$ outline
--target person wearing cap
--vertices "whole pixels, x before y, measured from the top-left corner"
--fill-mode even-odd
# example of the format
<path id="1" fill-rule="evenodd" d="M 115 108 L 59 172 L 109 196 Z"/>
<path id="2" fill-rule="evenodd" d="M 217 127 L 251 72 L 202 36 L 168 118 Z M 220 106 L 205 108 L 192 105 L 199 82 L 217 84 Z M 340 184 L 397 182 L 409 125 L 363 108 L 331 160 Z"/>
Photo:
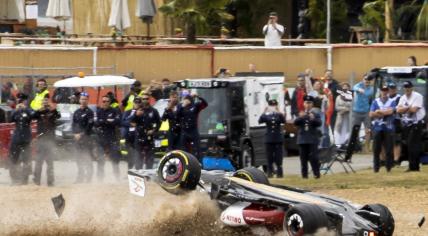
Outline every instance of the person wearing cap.
<path id="1" fill-rule="evenodd" d="M 42 108 L 42 103 L 45 96 L 49 94 L 49 92 L 47 88 L 47 83 L 45 79 L 39 79 L 36 84 L 37 91 L 34 98 L 31 102 L 30 105 L 31 109 L 35 110 L 36 111 Z"/>
<path id="2" fill-rule="evenodd" d="M 28 97 L 24 94 L 19 94 L 16 109 L 11 116 L 11 121 L 15 124 L 15 128 L 13 132 L 12 137 L 11 143 L 9 151 L 9 161 L 10 159 L 9 171 L 11 179 L 13 185 L 28 184 L 28 178 L 31 173 L 31 146 L 30 146 L 32 138 L 31 127 L 31 123 L 34 118 L 34 110 L 27 108 L 27 101 Z"/>
<path id="3" fill-rule="evenodd" d="M 318 157 L 318 146 L 320 137 L 320 133 L 319 128 L 322 123 L 319 113 L 313 111 L 314 97 L 307 95 L 304 98 L 304 104 L 305 110 L 299 113 L 299 117 L 295 119 L 294 124 L 298 127 L 297 142 L 299 146 L 299 150 L 301 165 L 301 173 L 303 178 L 308 178 L 308 161 L 310 162 L 313 173 L 315 178 L 320 178 L 320 165 Z"/>
<path id="4" fill-rule="evenodd" d="M 277 23 L 278 19 L 277 13 L 272 11 L 269 15 L 269 19 L 267 23 L 263 28 L 263 33 L 265 36 L 265 46 L 268 47 L 282 46 L 281 39 L 285 31 L 285 27 Z"/>
<path id="5" fill-rule="evenodd" d="M 144 92 L 142 89 L 142 85 L 140 81 L 136 80 L 131 87 L 131 90 L 129 94 L 122 100 L 121 104 L 124 110 L 125 111 L 132 110 L 133 108 L 133 99 L 134 101 L 135 97 L 142 96 Z"/>
<path id="6" fill-rule="evenodd" d="M 132 110 L 125 111 L 122 116 L 121 123 L 121 138 L 120 142 L 124 147 L 121 153 L 123 156 L 127 156 L 128 165 L 128 169 L 131 169 L 135 167 L 136 154 L 135 149 L 136 151 L 135 144 L 135 137 L 136 123 L 130 121 L 130 117 L 135 115 L 136 111 L 141 108 L 142 101 L 141 97 L 136 97 L 133 102 L 134 104 Z"/>
<path id="7" fill-rule="evenodd" d="M 422 152 L 423 143 L 422 142 L 422 133 L 425 125 L 424 122 L 424 118 L 426 113 L 424 105 L 424 100 L 423 96 L 419 93 L 413 90 L 413 85 L 411 81 L 405 81 L 403 85 L 405 92 L 401 97 L 399 103 L 397 107 L 397 111 L 402 117 L 401 119 L 403 128 L 402 157 L 409 159 L 409 167 L 407 171 L 420 171 L 420 161 L 419 159 Z"/>
<path id="8" fill-rule="evenodd" d="M 134 123 L 136 128 L 135 132 L 135 145 L 136 149 L 135 162 L 134 162 L 136 170 L 142 169 L 144 164 L 146 169 L 150 169 L 153 167 L 154 159 L 154 155 L 153 151 L 154 147 L 154 135 L 158 130 L 161 123 L 159 114 L 157 110 L 150 105 L 149 100 L 150 99 L 148 94 L 143 94 L 141 98 L 142 102 L 140 107 L 136 110 L 135 114 L 131 115 L 128 119 L 130 123 Z"/>
<path id="9" fill-rule="evenodd" d="M 91 135 L 93 133 L 94 119 L 94 113 L 88 106 L 89 94 L 83 91 L 80 95 L 79 101 L 80 107 L 73 113 L 72 124 L 72 131 L 76 145 L 76 161 L 78 169 L 76 183 L 91 182 L 93 173 L 93 168 L 92 159 L 90 154 L 92 146 L 92 142 Z"/>
<path id="10" fill-rule="evenodd" d="M 395 111 L 394 118 L 394 125 L 395 129 L 394 136 L 394 164 L 398 166 L 400 166 L 401 145 L 402 140 L 401 135 L 402 137 L 401 116 L 396 112 Z M 388 84 L 389 92 L 389 97 L 394 100 L 395 104 L 398 105 L 400 100 L 401 96 L 402 95 L 398 94 L 397 87 L 395 83 L 390 83 Z"/>
<path id="11" fill-rule="evenodd" d="M 57 109 L 49 104 L 49 97 L 48 93 L 42 102 L 42 108 L 36 111 L 34 117 L 37 121 L 37 137 L 36 141 L 37 147 L 37 154 L 35 164 L 33 182 L 37 185 L 41 185 L 41 180 L 42 168 L 45 161 L 46 163 L 47 186 L 54 186 L 54 166 L 53 162 L 54 154 L 52 150 L 52 143 L 55 138 L 55 132 L 57 121 L 61 116 Z"/>
<path id="12" fill-rule="evenodd" d="M 200 161 L 200 142 L 198 126 L 198 117 L 200 112 L 208 106 L 208 103 L 201 97 L 196 94 L 187 95 L 183 98 L 181 102 L 177 107 L 177 119 L 179 120 L 181 129 L 179 146 L 181 150 L 184 150 L 196 156 Z M 197 101 L 194 100 L 197 99 Z"/>
<path id="13" fill-rule="evenodd" d="M 101 107 L 97 108 L 96 114 L 96 118 L 94 120 L 94 125 L 98 138 L 98 143 L 101 148 L 104 154 L 97 157 L 97 176 L 101 182 L 104 177 L 104 163 L 105 165 L 104 157 L 109 157 L 111 161 L 113 169 L 113 173 L 118 181 L 120 177 L 119 164 L 120 159 L 119 142 L 117 134 L 117 130 L 120 124 L 121 115 L 118 109 L 110 107 L 112 102 L 110 95 L 106 95 L 102 97 L 102 102 Z"/>
<path id="14" fill-rule="evenodd" d="M 282 160 L 283 160 L 284 137 L 282 125 L 285 124 L 285 118 L 283 114 L 279 111 L 278 104 L 277 100 L 268 100 L 268 107 L 266 107 L 265 111 L 260 117 L 258 121 L 259 124 L 266 124 L 265 142 L 265 146 L 267 161 L 267 174 L 269 178 L 273 177 L 273 163 L 276 167 L 276 178 L 282 178 L 283 176 Z"/>
<path id="15" fill-rule="evenodd" d="M 181 131 L 180 124 L 179 120 L 177 116 L 177 110 L 179 101 L 178 97 L 178 93 L 175 91 L 171 91 L 170 94 L 168 105 L 163 114 L 162 119 L 163 122 L 167 121 L 169 125 L 168 134 L 168 150 L 174 150 L 179 148 L 180 136 Z"/>
<path id="16" fill-rule="evenodd" d="M 386 171 L 389 172 L 393 166 L 394 157 L 393 155 L 394 133 L 395 128 L 394 125 L 394 112 L 396 108 L 395 101 L 388 96 L 389 87 L 385 85 L 380 88 L 380 97 L 376 99 L 372 102 L 369 115 L 372 120 L 373 142 L 373 169 L 375 173 L 379 172 L 380 166 L 380 156 L 382 149 L 385 151 L 386 163 L 385 162 Z"/>
<path id="17" fill-rule="evenodd" d="M 362 81 L 354 85 L 353 89 L 354 93 L 354 97 L 352 109 L 353 114 L 352 115 L 352 126 L 364 124 L 365 132 L 365 148 L 367 152 L 369 150 L 370 140 L 370 116 L 369 118 L 370 105 L 373 98 L 374 93 L 374 89 L 371 84 L 371 80 L 374 80 L 372 76 L 368 74 L 364 75 L 363 80 Z"/>

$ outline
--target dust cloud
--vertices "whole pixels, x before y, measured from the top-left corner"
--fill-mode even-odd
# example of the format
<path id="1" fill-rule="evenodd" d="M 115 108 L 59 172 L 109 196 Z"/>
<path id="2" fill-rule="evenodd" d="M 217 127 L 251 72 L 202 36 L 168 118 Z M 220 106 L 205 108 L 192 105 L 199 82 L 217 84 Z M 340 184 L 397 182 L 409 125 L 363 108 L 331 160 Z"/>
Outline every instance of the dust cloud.
<path id="1" fill-rule="evenodd" d="M 181 196 L 170 195 L 155 184 L 149 183 L 147 196 L 143 198 L 129 194 L 127 185 L 109 184 L 77 185 L 66 187 L 56 187 L 52 188 L 31 186 L 13 187 L 0 187 L 0 235 L 240 235 L 244 233 L 223 226 L 218 222 L 219 210 L 215 202 L 210 200 L 205 193 L 194 192 Z M 63 214 L 59 219 L 55 213 L 50 198 L 62 192 L 66 201 L 66 206 Z"/>

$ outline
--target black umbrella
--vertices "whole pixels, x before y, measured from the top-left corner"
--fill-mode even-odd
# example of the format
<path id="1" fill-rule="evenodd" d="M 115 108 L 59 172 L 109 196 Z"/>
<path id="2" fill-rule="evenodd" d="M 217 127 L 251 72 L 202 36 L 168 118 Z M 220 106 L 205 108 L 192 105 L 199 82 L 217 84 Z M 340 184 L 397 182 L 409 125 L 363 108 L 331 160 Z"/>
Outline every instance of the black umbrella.
<path id="1" fill-rule="evenodd" d="M 140 18 L 147 26 L 147 37 L 150 38 L 150 24 L 154 23 L 153 22 L 153 19 L 157 12 L 156 7 L 154 0 L 137 0 L 137 9 L 136 16 Z"/>

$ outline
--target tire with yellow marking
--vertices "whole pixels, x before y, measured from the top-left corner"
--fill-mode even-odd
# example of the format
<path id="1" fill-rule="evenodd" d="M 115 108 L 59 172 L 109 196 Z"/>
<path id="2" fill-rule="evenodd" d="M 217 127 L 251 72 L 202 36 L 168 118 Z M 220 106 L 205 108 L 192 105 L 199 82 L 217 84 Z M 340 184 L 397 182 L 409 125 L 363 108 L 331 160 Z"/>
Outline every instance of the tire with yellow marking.
<path id="1" fill-rule="evenodd" d="M 270 184 L 268 179 L 264 172 L 254 167 L 247 167 L 236 171 L 233 175 L 233 177 L 241 178 L 251 182 L 255 182 L 256 183 L 269 185 Z"/>
<path id="2" fill-rule="evenodd" d="M 177 151 L 172 151 L 165 154 L 160 161 L 158 169 L 158 177 L 160 186 L 167 191 L 175 194 L 179 194 L 186 191 L 196 189 L 198 183 L 201 175 L 201 166 L 199 162 L 196 157 L 189 153 L 183 151 L 175 150 Z"/>

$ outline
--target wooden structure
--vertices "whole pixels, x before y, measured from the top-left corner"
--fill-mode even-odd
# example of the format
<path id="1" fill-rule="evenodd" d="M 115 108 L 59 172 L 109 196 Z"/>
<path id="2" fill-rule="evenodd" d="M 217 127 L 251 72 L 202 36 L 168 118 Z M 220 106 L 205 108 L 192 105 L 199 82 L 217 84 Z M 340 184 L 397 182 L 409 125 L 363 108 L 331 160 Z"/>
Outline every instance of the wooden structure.
<path id="1" fill-rule="evenodd" d="M 371 43 L 375 43 L 379 42 L 379 31 L 375 29 L 367 28 L 359 26 L 351 26 L 350 28 L 351 34 L 349 43 L 353 43 L 355 37 L 357 43 L 363 43 L 364 40 L 369 40 L 373 42 Z"/>

